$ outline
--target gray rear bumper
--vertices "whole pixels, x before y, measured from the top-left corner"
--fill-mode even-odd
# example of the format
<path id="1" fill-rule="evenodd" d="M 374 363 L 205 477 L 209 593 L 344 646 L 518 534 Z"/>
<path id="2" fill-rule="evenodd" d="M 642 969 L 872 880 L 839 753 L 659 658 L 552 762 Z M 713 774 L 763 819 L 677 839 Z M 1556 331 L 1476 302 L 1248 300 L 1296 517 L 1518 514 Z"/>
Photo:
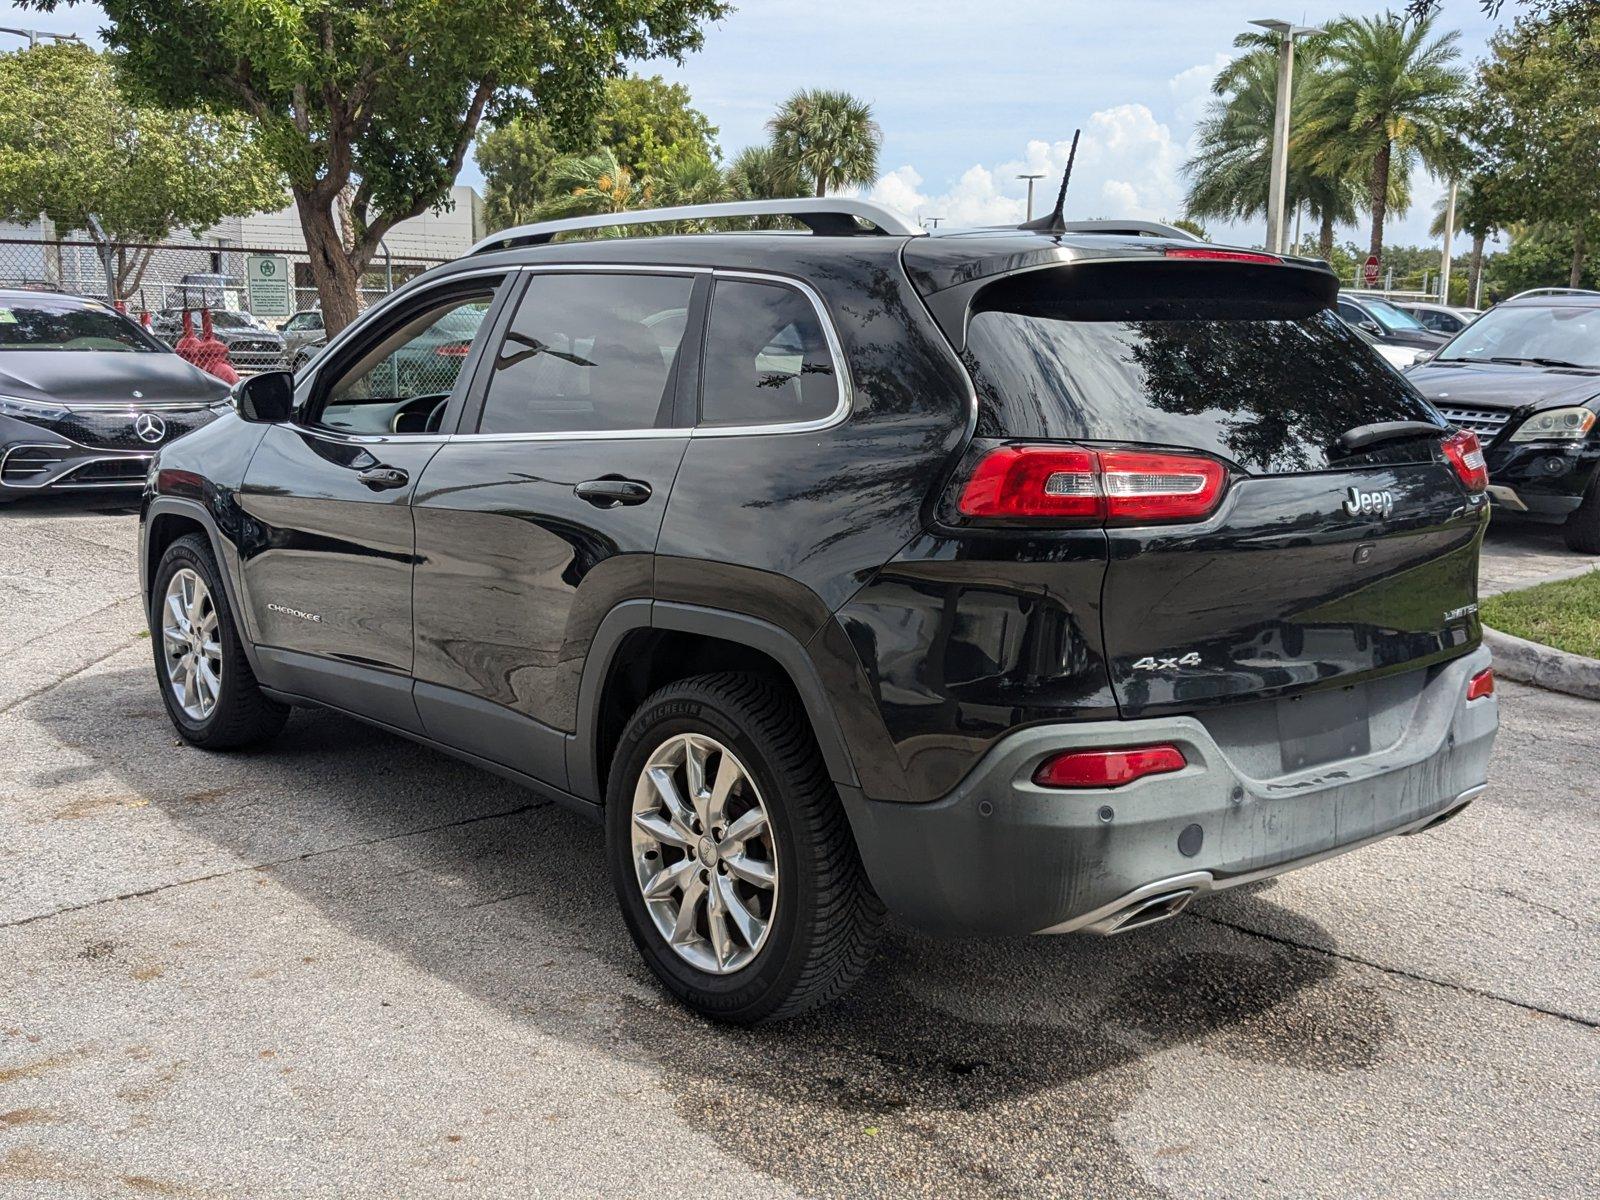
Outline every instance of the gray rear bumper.
<path id="1" fill-rule="evenodd" d="M 1237 720 L 1210 723 L 1221 735 L 1194 717 L 1049 725 L 1022 729 L 999 742 L 952 795 L 928 804 L 884 803 L 846 795 L 846 805 L 869 877 L 890 910 L 927 929 L 961 934 L 1011 934 L 1085 929 L 1110 933 L 1174 913 L 1192 896 L 1285 871 L 1397 834 L 1414 832 L 1454 814 L 1482 792 L 1498 720 L 1495 697 L 1466 702 L 1467 681 L 1491 662 L 1482 647 L 1434 671 L 1374 721 L 1371 753 L 1282 773 L 1276 730 Z M 1183 749 L 1188 767 L 1111 790 L 1060 791 L 1033 785 L 1032 773 L 1043 759 L 1064 749 L 1172 743 Z"/>

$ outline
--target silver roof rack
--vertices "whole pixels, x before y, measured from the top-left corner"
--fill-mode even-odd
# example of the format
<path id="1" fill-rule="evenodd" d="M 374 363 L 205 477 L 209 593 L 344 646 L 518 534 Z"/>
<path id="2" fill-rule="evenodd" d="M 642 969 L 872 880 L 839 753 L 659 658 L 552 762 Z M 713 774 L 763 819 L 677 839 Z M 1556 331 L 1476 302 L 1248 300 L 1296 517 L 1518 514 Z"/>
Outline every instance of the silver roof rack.
<path id="1" fill-rule="evenodd" d="M 785 216 L 822 235 L 848 235 L 869 234 L 916 237 L 927 232 L 888 208 L 850 196 L 740 201 L 659 208 L 563 219 L 518 226 L 499 231 L 474 245 L 468 254 L 548 243 L 559 234 L 591 231 L 622 226 L 722 219 Z"/>
<path id="2" fill-rule="evenodd" d="M 1094 220 L 1065 222 L 1065 232 L 1095 234 L 1149 236 L 1199 242 L 1203 240 L 1191 232 L 1176 226 L 1158 222 L 1138 220 L 1100 219 Z"/>
<path id="3" fill-rule="evenodd" d="M 1564 287 L 1541 287 L 1523 291 L 1509 298 L 1511 301 L 1537 295 L 1567 295 L 1600 296 L 1600 291 L 1591 289 Z"/>

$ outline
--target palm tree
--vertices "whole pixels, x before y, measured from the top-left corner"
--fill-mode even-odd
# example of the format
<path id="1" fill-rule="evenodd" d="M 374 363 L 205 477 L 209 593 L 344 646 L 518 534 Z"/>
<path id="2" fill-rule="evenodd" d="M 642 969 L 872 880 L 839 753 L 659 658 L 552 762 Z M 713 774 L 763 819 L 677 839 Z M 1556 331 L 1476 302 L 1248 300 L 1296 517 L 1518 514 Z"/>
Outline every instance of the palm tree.
<path id="1" fill-rule="evenodd" d="M 794 163 L 783 156 L 771 144 L 745 147 L 736 155 L 727 169 L 726 176 L 729 188 L 741 199 L 775 199 L 797 197 L 805 193 L 806 185 Z"/>
<path id="2" fill-rule="evenodd" d="M 868 103 L 840 90 L 804 89 L 791 95 L 768 123 L 776 153 L 815 182 L 815 196 L 824 197 L 830 188 L 870 184 L 876 181 L 882 135 Z"/>
<path id="3" fill-rule="evenodd" d="M 1467 289 L 1468 303 L 1475 304 L 1478 295 L 1487 238 L 1499 230 L 1498 218 L 1490 212 L 1473 179 L 1469 178 L 1458 184 L 1455 218 L 1455 232 L 1465 232 L 1472 238 Z M 1443 239 L 1444 227 L 1450 199 L 1446 192 L 1434 204 L 1434 218 L 1430 228 L 1430 236 Z"/>
<path id="4" fill-rule="evenodd" d="M 1353 170 L 1365 176 L 1366 199 L 1371 215 L 1370 253 L 1380 256 L 1393 175 L 1419 161 L 1428 169 L 1443 168 L 1452 151 L 1452 104 L 1464 90 L 1464 75 L 1451 65 L 1459 56 L 1455 31 L 1434 38 L 1432 19 L 1415 20 L 1387 13 L 1380 17 L 1339 19 L 1323 43 L 1325 65 L 1308 94 L 1308 111 L 1301 136 L 1315 166 L 1335 178 L 1347 178 Z"/>
<path id="5" fill-rule="evenodd" d="M 544 220 L 603 214 L 620 213 L 652 206 L 652 191 L 619 163 L 615 151 L 608 147 L 590 154 L 565 156 L 551 165 L 548 185 L 551 196 L 537 207 L 537 219 Z"/>
<path id="6" fill-rule="evenodd" d="M 1225 66 L 1212 85 L 1218 99 L 1211 102 L 1196 131 L 1197 153 L 1183 167 L 1191 181 L 1185 208 L 1191 217 L 1231 220 L 1265 216 L 1269 198 L 1271 143 L 1276 104 L 1277 66 L 1275 38 L 1245 33 L 1234 44 L 1247 51 Z M 1320 225 L 1320 254 L 1325 258 L 1331 257 L 1336 225 L 1355 221 L 1355 192 L 1348 181 L 1315 171 L 1298 127 L 1291 131 L 1285 207 L 1291 212 L 1304 203 Z M 1292 110 L 1297 112 L 1306 93 L 1313 88 L 1321 51 L 1315 39 L 1306 39 L 1297 44 Z"/>

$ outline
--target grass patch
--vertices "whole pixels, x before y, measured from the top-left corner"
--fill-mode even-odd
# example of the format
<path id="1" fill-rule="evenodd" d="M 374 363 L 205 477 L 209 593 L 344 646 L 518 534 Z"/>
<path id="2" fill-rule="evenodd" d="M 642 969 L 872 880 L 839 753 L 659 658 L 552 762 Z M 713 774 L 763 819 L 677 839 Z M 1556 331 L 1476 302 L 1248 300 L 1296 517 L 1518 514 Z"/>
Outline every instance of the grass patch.
<path id="1" fill-rule="evenodd" d="M 1573 579 L 1555 581 L 1491 597 L 1482 603 L 1480 613 L 1483 622 L 1502 632 L 1591 658 L 1600 658 L 1600 570 L 1592 570 Z"/>

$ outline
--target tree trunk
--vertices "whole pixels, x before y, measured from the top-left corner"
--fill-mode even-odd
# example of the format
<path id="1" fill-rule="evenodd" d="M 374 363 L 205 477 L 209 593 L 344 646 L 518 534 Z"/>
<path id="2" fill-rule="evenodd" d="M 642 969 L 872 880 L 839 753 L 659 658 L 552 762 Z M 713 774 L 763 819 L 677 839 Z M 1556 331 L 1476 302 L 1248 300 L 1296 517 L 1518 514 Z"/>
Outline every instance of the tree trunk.
<path id="1" fill-rule="evenodd" d="M 1321 215 L 1319 237 L 1319 256 L 1325 261 L 1332 262 L 1336 225 L 1332 211 L 1324 211 Z"/>
<path id="2" fill-rule="evenodd" d="M 332 201 L 319 198 L 313 191 L 294 188 L 294 195 L 302 229 L 308 247 L 310 272 L 319 296 L 325 330 L 330 338 L 351 323 L 359 313 L 359 273 L 346 250 L 333 216 Z"/>
<path id="3" fill-rule="evenodd" d="M 1569 275 L 1569 288 L 1581 288 L 1586 256 L 1586 231 L 1583 225 L 1579 223 L 1574 232 L 1574 246 Z"/>
<path id="4" fill-rule="evenodd" d="M 1383 239 L 1392 154 L 1392 145 L 1386 140 L 1374 160 L 1369 181 L 1369 195 L 1371 210 L 1371 233 L 1369 253 L 1382 259 Z"/>
<path id="5" fill-rule="evenodd" d="M 826 176 L 825 172 L 819 169 L 817 173 L 815 195 L 818 199 L 826 196 Z"/>
<path id="6" fill-rule="evenodd" d="M 1474 234 L 1469 262 L 1469 275 L 1467 295 L 1467 306 L 1476 306 L 1483 264 L 1486 235 L 1480 233 Z"/>

